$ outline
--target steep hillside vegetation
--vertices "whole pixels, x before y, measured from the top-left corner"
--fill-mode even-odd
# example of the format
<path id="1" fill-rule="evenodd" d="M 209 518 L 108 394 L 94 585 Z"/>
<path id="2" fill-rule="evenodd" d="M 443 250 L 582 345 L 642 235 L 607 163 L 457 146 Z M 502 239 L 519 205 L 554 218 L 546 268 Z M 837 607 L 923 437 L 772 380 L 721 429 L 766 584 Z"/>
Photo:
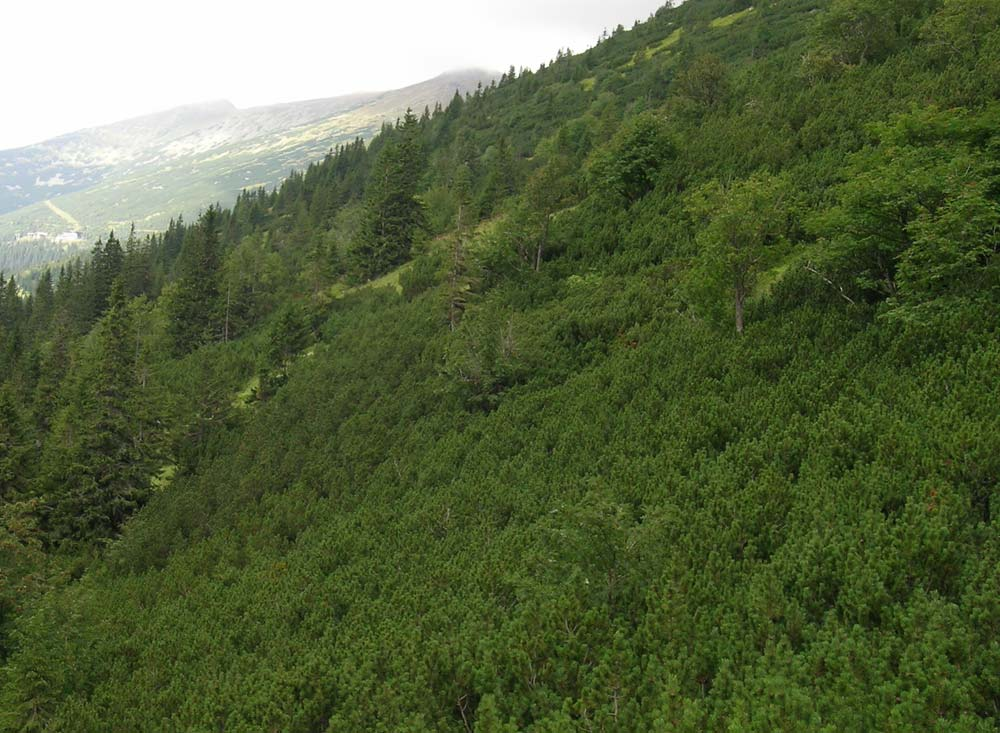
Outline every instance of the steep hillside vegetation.
<path id="1" fill-rule="evenodd" d="M 212 209 L 153 238 L 102 239 L 90 260 L 44 278 L 30 301 L 8 280 L 3 291 L 0 411 L 0 654 L 0 730 L 453 731 L 994 731 L 1000 722 L 999 347 L 996 330 L 1000 285 L 1000 8 L 994 0 L 692 0 L 534 72 L 508 73 L 499 83 L 420 118 L 410 114 L 371 143 L 346 145 L 275 190 L 246 192 L 231 210 Z"/>

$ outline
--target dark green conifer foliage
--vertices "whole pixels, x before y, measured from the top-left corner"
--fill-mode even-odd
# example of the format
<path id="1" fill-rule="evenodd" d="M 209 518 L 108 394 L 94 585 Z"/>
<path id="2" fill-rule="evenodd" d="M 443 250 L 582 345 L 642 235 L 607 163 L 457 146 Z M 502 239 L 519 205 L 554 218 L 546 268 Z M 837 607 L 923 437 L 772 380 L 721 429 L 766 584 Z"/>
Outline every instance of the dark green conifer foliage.
<path id="1" fill-rule="evenodd" d="M 55 292 L 51 269 L 46 269 L 39 278 L 33 298 L 32 327 L 35 334 L 46 334 L 51 325 L 55 307 Z"/>
<path id="2" fill-rule="evenodd" d="M 312 336 L 306 313 L 302 306 L 294 302 L 285 306 L 277 315 L 269 332 L 267 342 L 267 359 L 261 370 L 257 398 L 264 399 L 271 396 L 287 381 L 289 368 L 292 362 L 310 342 Z"/>
<path id="3" fill-rule="evenodd" d="M 413 112 L 409 110 L 376 158 L 365 194 L 365 213 L 358 239 L 351 252 L 352 264 L 359 277 L 368 279 L 385 272 L 408 258 L 416 236 L 424 224 L 423 205 L 417 197 L 418 186 L 424 165 L 420 124 Z"/>
<path id="4" fill-rule="evenodd" d="M 164 263 L 172 263 L 176 262 L 182 248 L 186 227 L 182 216 L 179 216 L 176 221 L 171 219 L 167 229 L 163 236 L 163 241 L 161 253 Z"/>
<path id="5" fill-rule="evenodd" d="M 187 230 L 177 263 L 178 277 L 168 299 L 169 332 L 172 338 L 175 353 L 180 354 L 188 353 L 198 346 L 221 337 L 224 326 L 219 292 L 221 259 L 219 237 L 220 211 L 213 205 L 204 212 L 195 226 Z"/>
<path id="6" fill-rule="evenodd" d="M 82 391 L 82 399 L 72 432 L 73 444 L 48 481 L 54 502 L 49 522 L 56 537 L 63 540 L 86 541 L 111 537 L 117 533 L 126 519 L 145 503 L 149 487 L 148 447 L 140 436 L 140 413 L 137 402 L 133 323 L 126 304 L 122 280 L 118 279 L 112 285 L 107 316 L 102 319 L 97 334 L 98 341 Z"/>
<path id="7" fill-rule="evenodd" d="M 1000 541 L 1000 415 L 998 117 L 1000 41 L 996 0 L 689 0 L 593 47 L 454 100 L 418 122 L 427 160 L 412 191 L 426 200 L 435 238 L 421 239 L 388 278 L 359 287 L 316 274 L 323 242 L 345 253 L 368 216 L 363 201 L 375 160 L 400 144 L 404 122 L 365 144 L 343 145 L 277 190 L 248 190 L 218 220 L 217 328 L 174 357 L 170 297 L 192 271 L 176 257 L 193 228 L 177 223 L 149 240 L 151 291 L 127 304 L 133 323 L 121 330 L 117 298 L 93 329 L 94 263 L 67 262 L 57 279 L 51 327 L 38 331 L 42 299 L 1 278 L 2 384 L 15 408 L 13 444 L 30 446 L 24 499 L 0 503 L 0 731 L 262 730 L 469 733 L 908 731 L 995 733 L 1000 723 Z M 156 485 L 147 504 L 114 530 L 114 500 L 94 478 L 116 453 L 92 435 L 123 433 L 106 386 L 127 370 L 107 351 L 124 352 L 143 377 L 123 407 L 137 453 L 113 477 L 145 463 L 132 486 Z M 504 139 L 515 165 L 512 197 L 495 201 L 487 222 L 464 217 L 470 179 L 477 214 Z M 861 8 L 888 23 L 830 34 L 826 19 Z M 853 44 L 870 32 L 887 43 L 861 58 Z M 148 429 L 159 424 L 165 446 L 152 462 Z M 740 299 L 749 338 L 733 333 Z"/>
<path id="8" fill-rule="evenodd" d="M 488 159 L 485 181 L 479 200 L 479 213 L 481 218 L 487 218 L 495 212 L 498 204 L 515 193 L 517 182 L 517 173 L 515 160 L 507 140 L 504 136 L 499 142 Z"/>
<path id="9" fill-rule="evenodd" d="M 7 386 L 0 386 L 0 504 L 14 501 L 22 497 L 27 487 L 30 467 L 29 461 L 32 457 L 32 449 L 28 427 L 12 389 Z"/>
<path id="10" fill-rule="evenodd" d="M 124 247 L 123 272 L 126 293 L 126 297 L 133 298 L 145 294 L 149 294 L 151 290 L 151 275 L 148 248 L 144 247 L 136 235 L 134 223 L 132 225 Z"/>
<path id="11" fill-rule="evenodd" d="M 0 272 L 0 368 L 6 373 L 12 373 L 23 349 L 25 334 L 25 325 L 24 320 L 25 310 L 16 279 L 12 276 L 6 280 Z"/>
<path id="12" fill-rule="evenodd" d="M 107 241 L 102 244 L 100 240 L 94 247 L 90 264 L 93 271 L 93 316 L 99 318 L 107 310 L 113 283 L 122 275 L 124 260 L 124 252 L 120 242 L 112 230 L 109 234 Z"/>
<path id="13" fill-rule="evenodd" d="M 39 362 L 33 397 L 33 415 L 34 424 L 40 435 L 48 431 L 51 426 L 52 419 L 60 405 L 64 396 L 61 390 L 62 383 L 65 379 L 70 366 L 69 347 L 71 332 L 68 316 L 60 313 L 54 321 L 49 340 L 39 350 Z"/>

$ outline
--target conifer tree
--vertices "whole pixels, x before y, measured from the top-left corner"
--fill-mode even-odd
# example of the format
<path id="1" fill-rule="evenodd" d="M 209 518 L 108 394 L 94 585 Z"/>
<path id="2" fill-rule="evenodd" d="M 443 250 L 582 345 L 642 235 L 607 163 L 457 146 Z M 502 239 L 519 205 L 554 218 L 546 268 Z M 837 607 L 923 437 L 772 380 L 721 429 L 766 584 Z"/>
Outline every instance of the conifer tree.
<path id="1" fill-rule="evenodd" d="M 168 329 L 176 354 L 185 354 L 217 337 L 221 331 L 219 314 L 220 306 L 219 290 L 220 268 L 219 245 L 219 210 L 214 206 L 207 209 L 196 226 L 187 231 L 178 261 L 178 279 L 170 295 L 167 311 L 169 319 Z"/>
<path id="2" fill-rule="evenodd" d="M 20 290 L 15 278 L 11 276 L 5 283 L 1 272 L 0 274 L 0 323 L 10 329 L 19 324 L 22 313 L 22 304 L 20 296 Z"/>
<path id="3" fill-rule="evenodd" d="M 59 294 L 64 308 L 76 333 L 84 333 L 92 326 L 95 316 L 95 294 L 93 273 L 94 269 L 93 263 L 85 264 L 78 258 L 68 266 L 66 277 L 66 288 L 59 287 Z"/>
<path id="4" fill-rule="evenodd" d="M 361 231 L 352 252 L 353 264 L 358 274 L 365 279 L 381 274 L 408 259 L 417 232 L 424 224 L 423 206 L 416 194 L 424 163 L 420 135 L 420 123 L 409 109 L 395 132 L 380 152 L 375 162 L 365 195 L 365 213 Z"/>
<path id="5" fill-rule="evenodd" d="M 172 260 L 179 256 L 183 243 L 184 234 L 186 227 L 183 216 L 178 216 L 176 223 L 172 218 L 165 235 L 164 246 L 165 254 Z"/>
<path id="6" fill-rule="evenodd" d="M 52 419 L 62 396 L 60 388 L 70 365 L 69 346 L 71 331 L 69 320 L 65 313 L 60 312 L 54 319 L 49 340 L 40 351 L 38 370 L 34 393 L 34 411 L 33 416 L 34 424 L 39 433 L 45 433 L 50 429 Z"/>
<path id="7" fill-rule="evenodd" d="M 479 199 L 480 217 L 487 218 L 494 213 L 498 204 L 515 192 L 516 182 L 516 166 L 512 152 L 506 138 L 501 138 L 487 164 L 485 184 Z"/>
<path id="8" fill-rule="evenodd" d="M 94 317 L 100 317 L 107 310 L 112 286 L 115 280 L 121 275 L 124 262 L 124 253 L 120 242 L 112 231 L 109 235 L 107 241 L 102 244 L 100 239 L 94 248 L 91 265 L 93 277 L 93 311 Z"/>
<path id="9" fill-rule="evenodd" d="M 33 301 L 34 305 L 32 315 L 32 328 L 35 334 L 44 334 L 50 326 L 54 311 L 55 303 L 55 294 L 51 270 L 46 269 L 40 277 L 36 286 Z"/>
<path id="10" fill-rule="evenodd" d="M 308 345 L 310 338 L 310 329 L 306 313 L 302 307 L 297 304 L 292 303 L 282 309 L 270 330 L 267 343 L 267 362 L 260 371 L 257 395 L 258 399 L 265 399 L 274 394 L 287 380 L 289 367 L 294 357 Z"/>
<path id="11" fill-rule="evenodd" d="M 126 296 L 132 298 L 148 292 L 149 286 L 149 266 L 146 249 L 142 247 L 135 233 L 135 226 L 133 222 L 124 249 L 123 272 Z"/>
<path id="12" fill-rule="evenodd" d="M 0 387 L 0 503 L 12 501 L 19 497 L 26 487 L 27 481 L 28 460 L 30 456 L 30 447 L 26 425 L 11 389 L 7 387 Z"/>
<path id="13" fill-rule="evenodd" d="M 83 387 L 75 444 L 49 481 L 56 497 L 51 519 L 52 530 L 57 538 L 84 541 L 110 537 L 117 533 L 126 519 L 146 502 L 149 487 L 150 465 L 145 444 L 140 440 L 133 352 L 133 324 L 126 302 L 122 281 L 118 279 L 113 283 L 108 312 L 98 328 L 98 344 Z"/>
<path id="14" fill-rule="evenodd" d="M 5 373 L 9 373 L 13 368 L 21 353 L 24 336 L 23 330 L 24 308 L 20 295 L 20 290 L 13 275 L 4 283 L 2 274 L 0 274 L 0 368 Z"/>

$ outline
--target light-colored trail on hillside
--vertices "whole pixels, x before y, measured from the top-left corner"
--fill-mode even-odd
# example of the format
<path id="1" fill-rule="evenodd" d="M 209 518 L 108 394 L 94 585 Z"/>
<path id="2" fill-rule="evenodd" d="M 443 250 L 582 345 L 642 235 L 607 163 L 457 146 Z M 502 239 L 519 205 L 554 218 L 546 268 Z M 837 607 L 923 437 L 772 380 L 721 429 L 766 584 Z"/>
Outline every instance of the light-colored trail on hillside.
<path id="1" fill-rule="evenodd" d="M 50 200 L 46 200 L 44 203 L 52 212 L 62 219 L 75 231 L 79 231 L 81 227 L 78 221 L 71 215 L 58 207 Z"/>

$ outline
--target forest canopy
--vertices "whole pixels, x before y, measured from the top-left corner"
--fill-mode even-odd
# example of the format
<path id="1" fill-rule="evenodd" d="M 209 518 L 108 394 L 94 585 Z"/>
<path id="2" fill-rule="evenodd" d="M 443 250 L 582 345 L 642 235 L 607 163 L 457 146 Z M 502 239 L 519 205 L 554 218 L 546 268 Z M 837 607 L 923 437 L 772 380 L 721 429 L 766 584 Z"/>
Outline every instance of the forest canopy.
<path id="1" fill-rule="evenodd" d="M 997 532 L 1000 470 L 1000 9 L 994 0 L 691 0 L 533 70 L 511 70 L 494 84 L 386 125 L 376 138 L 341 146 L 273 190 L 255 189 L 154 236 L 109 232 L 87 257 L 40 273 L 30 296 L 8 275 L 0 276 L 0 731 L 264 730 L 311 731 L 995 731 L 1000 723 L 1000 537 Z"/>

